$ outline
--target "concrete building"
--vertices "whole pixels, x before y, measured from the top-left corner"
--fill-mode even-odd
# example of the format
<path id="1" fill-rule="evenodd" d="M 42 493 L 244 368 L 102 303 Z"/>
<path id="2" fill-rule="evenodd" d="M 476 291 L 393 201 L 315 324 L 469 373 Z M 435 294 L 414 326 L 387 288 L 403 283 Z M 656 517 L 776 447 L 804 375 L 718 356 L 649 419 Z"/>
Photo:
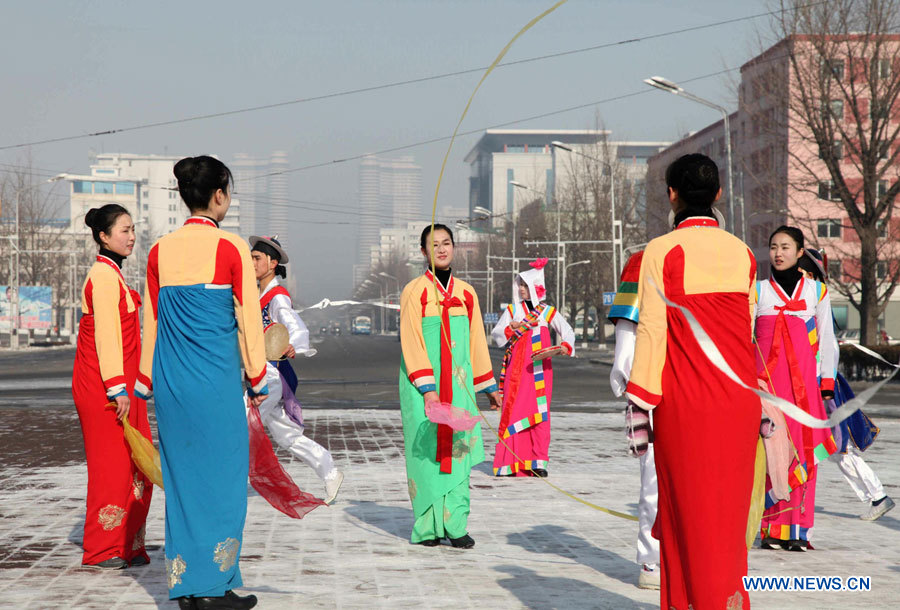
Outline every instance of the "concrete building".
<path id="1" fill-rule="evenodd" d="M 890 58 L 870 67 L 866 49 L 853 45 L 853 36 L 834 46 L 835 56 L 823 59 L 807 37 L 786 38 L 742 66 L 738 110 L 730 116 L 734 171 L 736 234 L 744 237 L 757 258 L 759 277 L 769 277 L 768 238 L 773 230 L 784 223 L 803 229 L 807 243 L 824 251 L 829 259 L 829 277 L 847 285 L 859 271 L 859 240 L 841 203 L 836 202 L 831 177 L 807 122 L 798 115 L 799 83 L 789 57 L 801 57 L 800 74 L 814 75 L 828 65 L 833 81 L 829 98 L 821 103 L 821 113 L 830 112 L 839 138 L 842 130 L 852 138 L 858 124 L 840 89 L 854 90 L 861 107 L 856 110 L 867 124 L 871 119 L 869 80 L 865 76 L 867 70 L 878 70 L 885 79 L 898 65 Z M 663 186 L 665 169 L 672 160 L 691 151 L 710 155 L 719 165 L 724 186 L 725 152 L 723 122 L 718 121 L 677 142 L 649 160 L 649 176 L 648 225 L 656 236 L 668 230 L 665 219 L 669 206 Z M 897 220 L 882 228 L 880 239 L 884 239 L 876 273 L 882 278 L 898 265 L 900 224 Z M 832 289 L 832 305 L 839 327 L 852 329 L 859 328 L 859 315 L 847 297 Z M 900 294 L 895 292 L 879 323 L 891 336 L 900 336 Z M 851 154 L 839 153 L 842 174 L 851 190 L 861 188 L 862 176 Z M 881 52 L 894 57 L 900 52 L 900 34 L 885 38 Z M 895 144 L 886 142 L 881 158 L 887 159 Z M 850 150 L 846 143 L 836 138 L 834 145 L 838 151 Z M 879 194 L 888 188 L 891 181 L 885 180 L 877 186 Z M 889 122 L 900 122 L 895 108 Z M 746 231 L 742 230 L 741 213 L 746 218 Z M 900 175 L 900 161 L 894 160 L 898 170 L 892 175 Z M 853 58 L 846 54 L 848 48 L 854 48 Z"/>
<path id="2" fill-rule="evenodd" d="M 268 182 L 262 175 L 267 173 L 268 165 L 267 161 L 250 155 L 246 153 L 236 153 L 229 164 L 235 183 L 235 193 L 241 200 L 241 220 L 239 234 L 245 237 L 263 232 L 267 219 L 262 217 L 266 210 L 265 204 L 268 193 Z"/>
<path id="3" fill-rule="evenodd" d="M 558 198 L 571 175 L 568 170 L 571 152 L 556 150 L 556 177 L 553 171 L 554 141 L 558 141 L 575 150 L 594 157 L 614 160 L 618 174 L 624 171 L 629 180 L 640 182 L 646 178 L 646 160 L 667 146 L 669 142 L 617 142 L 609 139 L 611 132 L 606 130 L 488 129 L 464 158 L 471 168 L 469 183 L 469 210 L 471 218 L 475 218 L 474 207 L 481 207 L 491 211 L 495 215 L 510 215 L 537 197 L 544 196 L 548 204 L 555 184 Z M 525 185 L 533 191 L 534 197 L 516 196 L 517 190 L 509 181 L 515 181 Z"/>
<path id="4" fill-rule="evenodd" d="M 359 217 L 357 262 L 353 270 L 354 287 L 359 285 L 368 275 L 382 248 L 380 230 L 384 227 L 395 227 L 405 231 L 408 223 L 422 217 L 422 196 L 421 167 L 415 164 L 412 156 L 390 159 L 368 156 L 361 160 L 359 178 Z"/>

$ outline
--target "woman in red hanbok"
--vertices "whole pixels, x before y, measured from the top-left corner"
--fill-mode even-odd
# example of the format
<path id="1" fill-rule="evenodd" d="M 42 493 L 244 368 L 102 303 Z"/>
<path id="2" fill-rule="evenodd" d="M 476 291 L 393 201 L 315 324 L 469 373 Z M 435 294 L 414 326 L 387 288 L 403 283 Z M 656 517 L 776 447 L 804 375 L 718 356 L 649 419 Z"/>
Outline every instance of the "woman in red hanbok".
<path id="1" fill-rule="evenodd" d="M 137 313 L 141 302 L 137 292 L 128 287 L 121 272 L 121 265 L 133 248 L 135 237 L 132 218 L 126 209 L 115 203 L 88 212 L 84 218 L 101 250 L 89 272 L 82 290 L 82 310 L 72 382 L 72 390 L 82 429 L 88 472 L 87 507 L 84 528 L 82 564 L 101 568 L 116 569 L 150 563 L 144 547 L 145 522 L 151 498 L 152 484 L 134 465 L 124 438 L 121 420 L 127 417 L 130 424 L 147 438 L 151 437 L 145 401 L 133 397 L 140 356 L 140 327 Z M 115 410 L 106 406 L 111 402 L 116 404 Z"/>
<path id="2" fill-rule="evenodd" d="M 749 608 L 749 599 L 741 579 L 747 572 L 746 533 L 761 412 L 760 400 L 748 390 L 740 389 L 713 365 L 699 346 L 683 312 L 667 305 L 662 296 L 691 312 L 744 383 L 755 384 L 751 320 L 755 260 L 747 245 L 720 228 L 710 208 L 721 192 L 716 164 L 701 154 L 681 156 L 667 169 L 666 180 L 675 218 L 675 230 L 650 242 L 643 255 L 638 288 L 639 314 L 633 367 L 625 393 L 635 408 L 653 409 L 655 458 L 659 489 L 658 512 L 652 535 L 660 540 L 661 566 L 661 608 L 681 610 L 729 610 Z"/>

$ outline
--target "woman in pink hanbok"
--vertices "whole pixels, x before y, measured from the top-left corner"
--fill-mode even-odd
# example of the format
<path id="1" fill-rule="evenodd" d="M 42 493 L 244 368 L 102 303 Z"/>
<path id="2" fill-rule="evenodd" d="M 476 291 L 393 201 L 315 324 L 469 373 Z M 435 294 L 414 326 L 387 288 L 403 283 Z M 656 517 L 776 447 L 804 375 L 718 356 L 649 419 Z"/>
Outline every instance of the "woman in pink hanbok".
<path id="1" fill-rule="evenodd" d="M 493 468 L 495 476 L 546 476 L 549 463 L 550 423 L 550 407 L 553 383 L 551 357 L 540 358 L 544 353 L 573 355 L 574 330 L 556 310 L 545 302 L 546 291 L 543 268 L 548 259 L 540 259 L 530 264 L 532 268 L 517 275 L 513 283 L 513 303 L 506 308 L 492 332 L 492 337 L 497 345 L 506 347 L 500 383 L 503 399 L 502 409 Z M 555 345 L 551 339 L 550 328 L 556 332 L 559 343 Z"/>
<path id="2" fill-rule="evenodd" d="M 803 253 L 803 235 L 798 228 L 782 226 L 773 233 L 769 240 L 771 268 L 771 279 L 757 283 L 758 300 L 756 308 L 757 372 L 771 392 L 793 403 L 817 419 L 826 418 L 823 399 L 833 398 L 836 356 L 830 301 L 826 284 L 805 278 L 796 264 Z M 785 414 L 787 429 L 794 451 L 794 459 L 788 471 L 789 497 L 785 499 L 772 491 L 771 480 L 767 480 L 766 508 L 761 525 L 762 548 L 770 549 L 778 547 L 794 551 L 809 549 L 813 525 L 817 465 L 837 450 L 831 430 L 808 428 Z"/>

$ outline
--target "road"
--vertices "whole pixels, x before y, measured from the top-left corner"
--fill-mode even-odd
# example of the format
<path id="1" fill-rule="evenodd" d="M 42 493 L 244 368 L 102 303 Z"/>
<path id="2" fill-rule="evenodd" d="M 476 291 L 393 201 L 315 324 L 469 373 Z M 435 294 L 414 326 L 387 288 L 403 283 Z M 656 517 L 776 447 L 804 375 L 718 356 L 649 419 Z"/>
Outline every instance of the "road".
<path id="1" fill-rule="evenodd" d="M 313 338 L 313 346 L 319 351 L 313 358 L 298 358 L 292 362 L 302 385 L 297 395 L 306 408 L 326 407 L 331 408 L 399 408 L 397 393 L 400 347 L 396 336 L 327 336 Z M 70 391 L 70 378 L 75 348 L 44 348 L 18 352 L 0 351 L 0 407 L 68 408 L 73 406 Z M 560 358 L 555 361 L 555 402 L 562 408 L 587 409 L 607 409 L 618 408 L 608 385 L 608 367 L 591 362 L 598 352 L 590 352 L 591 356 L 572 359 Z M 491 349 L 495 372 L 499 375 L 503 352 L 498 349 Z"/>
<path id="2" fill-rule="evenodd" d="M 70 394 L 71 371 L 75 348 L 44 348 L 12 352 L 7 350 L 0 352 L 0 445 L 4 462 L 25 467 L 55 466 L 83 459 L 83 449 L 78 420 Z M 397 390 L 400 349 L 396 336 L 326 336 L 312 339 L 318 354 L 311 358 L 299 358 L 292 362 L 300 380 L 298 397 L 306 410 L 362 409 L 399 410 Z M 554 392 L 552 410 L 559 413 L 618 413 L 623 408 L 608 388 L 609 352 L 578 351 L 575 358 L 556 358 L 554 364 Z M 900 418 L 900 384 L 894 383 L 883 389 L 865 410 L 876 421 Z M 503 351 L 491 348 L 495 373 L 499 374 Z M 156 429 L 151 403 L 151 428 Z M 308 434 L 315 439 L 316 430 L 309 430 Z M 46 446 L 52 446 L 54 451 L 46 451 Z"/>

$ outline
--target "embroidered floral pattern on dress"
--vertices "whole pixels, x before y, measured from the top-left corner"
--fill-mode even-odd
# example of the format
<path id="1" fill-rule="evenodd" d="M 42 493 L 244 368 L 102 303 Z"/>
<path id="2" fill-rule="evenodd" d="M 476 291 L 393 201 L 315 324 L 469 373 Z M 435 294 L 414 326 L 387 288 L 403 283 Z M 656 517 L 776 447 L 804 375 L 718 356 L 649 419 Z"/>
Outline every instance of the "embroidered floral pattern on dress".
<path id="1" fill-rule="evenodd" d="M 453 373 L 457 380 L 460 385 L 464 386 L 466 385 L 467 377 L 465 369 L 462 367 L 455 367 Z"/>
<path id="2" fill-rule="evenodd" d="M 132 548 L 133 551 L 139 550 L 143 548 L 145 543 L 145 530 L 146 526 L 143 524 L 136 534 L 133 541 Z"/>
<path id="3" fill-rule="evenodd" d="M 728 599 L 726 605 L 726 610 L 742 610 L 743 606 L 743 597 L 738 589 L 735 594 Z"/>
<path id="4" fill-rule="evenodd" d="M 141 500 L 145 488 L 145 484 L 138 473 L 135 473 L 133 480 L 133 492 L 135 499 Z"/>
<path id="5" fill-rule="evenodd" d="M 186 572 L 186 564 L 180 554 L 173 559 L 166 559 L 166 569 L 168 585 L 169 590 L 173 588 L 178 584 L 182 584 L 181 576 Z"/>
<path id="6" fill-rule="evenodd" d="M 111 504 L 101 508 L 98 512 L 98 522 L 105 531 L 109 531 L 121 525 L 126 513 L 124 509 L 115 505 Z"/>
<path id="7" fill-rule="evenodd" d="M 237 539 L 229 537 L 225 540 L 217 544 L 214 553 L 214 562 L 218 564 L 221 572 L 226 572 L 235 565 L 238 555 L 240 544 Z"/>
<path id="8" fill-rule="evenodd" d="M 443 520 L 445 524 L 451 520 L 451 514 L 448 508 L 445 506 L 443 510 Z"/>
<path id="9" fill-rule="evenodd" d="M 416 484 L 414 480 L 410 478 L 408 481 L 408 490 L 409 496 L 411 501 L 414 500 L 417 494 L 417 488 Z"/>
<path id="10" fill-rule="evenodd" d="M 452 446 L 452 457 L 455 459 L 461 459 L 470 453 L 474 444 L 474 438 L 468 439 L 464 438 L 460 438 L 455 440 Z"/>

